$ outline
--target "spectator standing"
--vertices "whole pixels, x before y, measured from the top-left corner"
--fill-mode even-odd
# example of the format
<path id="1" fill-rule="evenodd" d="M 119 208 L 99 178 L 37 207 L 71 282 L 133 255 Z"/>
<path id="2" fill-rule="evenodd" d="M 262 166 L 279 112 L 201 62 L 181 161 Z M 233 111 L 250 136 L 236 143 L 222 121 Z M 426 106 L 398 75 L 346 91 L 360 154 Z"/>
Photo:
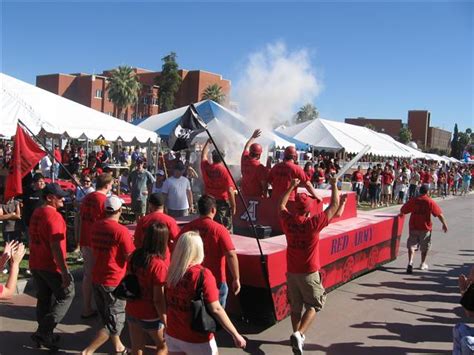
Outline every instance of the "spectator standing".
<path id="1" fill-rule="evenodd" d="M 290 213 L 286 207 L 293 189 L 299 185 L 300 181 L 294 178 L 289 187 L 280 199 L 279 206 L 279 219 L 287 241 L 287 279 L 288 295 L 291 311 L 291 319 L 293 330 L 290 338 L 293 354 L 302 354 L 306 332 L 314 321 L 317 313 L 323 308 L 326 298 L 326 293 L 321 281 L 321 277 L 319 271 L 321 267 L 319 257 L 319 233 L 336 214 L 341 215 L 343 211 L 339 209 L 339 193 L 337 187 L 337 182 L 336 178 L 331 178 L 330 183 L 332 191 L 330 205 L 325 211 L 312 217 L 308 216 L 313 200 L 305 193 L 296 195 L 295 206 L 296 213 Z M 302 316 L 303 304 L 307 308 Z"/>
<path id="2" fill-rule="evenodd" d="M 23 201 L 23 220 L 28 240 L 29 238 L 29 226 L 31 217 L 35 209 L 41 206 L 44 202 L 42 190 L 43 190 L 45 186 L 45 182 L 44 177 L 41 173 L 36 173 L 33 177 L 32 184 L 25 189 L 25 192 L 22 197 Z"/>
<path id="3" fill-rule="evenodd" d="M 151 224 L 160 223 L 166 225 L 168 229 L 168 241 L 169 247 L 166 254 L 168 263 L 170 260 L 170 252 L 172 249 L 173 244 L 176 240 L 180 232 L 180 230 L 174 218 L 164 213 L 164 201 L 162 195 L 155 193 L 150 195 L 148 202 L 149 213 L 138 221 L 134 236 L 134 244 L 137 249 L 142 247 L 144 243 L 144 239 L 146 236 L 146 231 Z"/>
<path id="4" fill-rule="evenodd" d="M 136 169 L 129 174 L 128 180 L 128 184 L 130 188 L 131 193 L 132 205 L 132 211 L 134 212 L 136 220 L 137 221 L 146 214 L 146 203 L 148 195 L 148 190 L 151 189 L 151 185 L 155 182 L 155 180 L 151 173 L 147 171 L 144 167 L 144 160 L 139 156 L 135 161 Z"/>
<path id="5" fill-rule="evenodd" d="M 466 195 L 469 191 L 470 186 L 472 177 L 471 174 L 471 173 L 467 167 L 466 167 L 462 175 L 462 188 L 460 194 L 461 195 Z"/>
<path id="6" fill-rule="evenodd" d="M 226 263 L 233 278 L 232 287 L 232 291 L 236 296 L 240 291 L 240 282 L 238 258 L 229 231 L 223 226 L 215 221 L 214 218 L 217 211 L 215 198 L 209 195 L 203 195 L 198 202 L 198 206 L 200 217 L 187 224 L 182 228 L 181 233 L 185 233 L 188 231 L 198 231 L 203 241 L 205 254 L 203 265 L 209 269 L 215 277 L 219 291 L 219 303 L 225 308 L 228 291 L 228 286 L 226 280 Z"/>
<path id="7" fill-rule="evenodd" d="M 212 165 L 208 160 L 209 145 L 212 142 L 208 139 L 203 147 L 201 158 L 201 170 L 205 187 L 205 193 L 212 196 L 216 199 L 216 206 L 217 210 L 214 218 L 217 222 L 222 224 L 230 231 L 232 231 L 232 217 L 236 212 L 235 187 L 232 178 L 223 163 L 221 156 L 217 150 L 212 151 Z"/>
<path id="8" fill-rule="evenodd" d="M 392 201 L 393 188 L 394 176 L 389 166 L 385 166 L 384 171 L 382 174 L 382 203 L 384 204 L 385 203 L 387 207 Z"/>
<path id="9" fill-rule="evenodd" d="M 140 148 L 139 146 L 135 146 L 134 150 L 131 155 L 131 164 L 134 165 L 136 164 L 136 161 L 137 159 L 142 157 L 140 152 Z"/>
<path id="10" fill-rule="evenodd" d="M 130 157 L 128 153 L 127 148 L 123 147 L 125 148 L 122 148 L 121 152 L 119 155 L 119 163 L 123 166 L 127 166 L 129 165 L 129 161 Z"/>
<path id="11" fill-rule="evenodd" d="M 75 209 L 74 226 L 74 231 L 75 239 L 77 246 L 79 246 L 80 238 L 80 233 L 81 229 L 80 227 L 81 223 L 80 208 L 82 201 L 86 195 L 95 191 L 94 187 L 92 185 L 92 181 L 90 175 L 86 175 L 81 178 L 80 183 L 81 188 L 77 187 L 74 204 Z M 76 250 L 77 252 L 81 250 Z"/>
<path id="12" fill-rule="evenodd" d="M 159 169 L 156 174 L 156 179 L 155 184 L 154 184 L 152 189 L 152 193 L 158 193 L 162 194 L 163 185 L 166 179 L 165 173 L 163 170 Z"/>
<path id="13" fill-rule="evenodd" d="M 361 166 L 358 166 L 357 170 L 353 172 L 351 179 L 352 185 L 352 191 L 356 192 L 357 198 L 357 203 L 360 207 L 360 203 L 362 191 L 364 183 L 364 178 L 363 174 L 361 170 Z"/>
<path id="14" fill-rule="evenodd" d="M 259 143 L 254 143 L 255 139 L 261 135 L 261 130 L 257 129 L 253 133 L 249 140 L 246 143 L 241 158 L 241 172 L 242 176 L 241 185 L 241 192 L 246 197 L 266 197 L 267 189 L 267 181 L 269 169 L 260 163 L 260 158 L 263 151 L 262 147 Z"/>
<path id="15" fill-rule="evenodd" d="M 58 209 L 64 207 L 64 197 L 70 195 L 61 189 L 58 184 L 52 183 L 45 186 L 43 193 L 45 202 L 43 206 L 35 209 L 30 222 L 30 247 L 29 264 L 37 289 L 37 302 L 36 311 L 38 327 L 32 338 L 38 345 L 42 345 L 52 350 L 57 349 L 57 338 L 53 334 L 54 329 L 61 321 L 67 312 L 72 302 L 75 293 L 73 279 L 66 263 L 66 224 Z"/>
<path id="16" fill-rule="evenodd" d="M 60 162 L 61 164 L 62 162 L 62 154 L 59 145 L 55 144 L 54 147 L 54 158 L 53 165 L 52 178 L 57 179 L 58 179 L 59 175 Z"/>
<path id="17" fill-rule="evenodd" d="M 167 225 L 160 223 L 153 223 L 146 228 L 146 236 L 142 247 L 135 250 L 131 257 L 128 267 L 128 272 L 137 276 L 140 289 L 140 297 L 135 300 L 129 300 L 126 304 L 126 313 L 132 346 L 132 353 L 136 354 L 145 353 L 146 337 L 148 334 L 153 340 L 156 346 L 156 354 L 161 355 L 167 354 L 163 331 L 166 324 L 166 311 L 165 288 L 168 264 L 167 260 L 168 240 L 169 231 Z"/>
<path id="18" fill-rule="evenodd" d="M 240 348 L 245 348 L 247 342 L 237 331 L 219 302 L 219 293 L 216 285 L 216 281 L 211 271 L 201 265 L 204 258 L 203 242 L 198 233 L 190 231 L 184 234 L 178 240 L 168 272 L 166 297 L 167 303 L 167 317 L 166 342 L 170 354 L 218 354 L 216 341 L 213 333 L 204 334 L 193 330 L 191 326 L 192 315 L 191 310 L 191 300 L 195 298 L 199 280 L 202 279 L 202 287 L 203 297 L 209 311 L 232 337 L 235 345 Z"/>
<path id="19" fill-rule="evenodd" d="M 125 321 L 125 301 L 116 298 L 112 293 L 125 275 L 127 267 L 127 261 L 134 248 L 133 243 L 127 228 L 119 224 L 119 219 L 121 214 L 122 200 L 115 195 L 110 195 L 106 200 L 104 205 L 106 217 L 93 224 L 91 231 L 92 236 L 91 241 L 95 261 L 92 272 L 94 298 L 101 319 L 102 327 L 88 346 L 82 353 L 86 355 L 92 354 L 110 338 L 116 354 L 128 353 L 120 338 L 120 334 L 123 329 Z"/>
<path id="20" fill-rule="evenodd" d="M 446 233 L 448 229 L 446 221 L 439 206 L 427 195 L 428 191 L 425 185 L 420 187 L 419 196 L 410 200 L 401 207 L 400 215 L 411 213 L 409 224 L 409 236 L 407 241 L 408 255 L 408 259 L 407 274 L 413 274 L 413 266 L 414 252 L 419 248 L 421 251 L 421 259 L 420 270 L 428 270 L 428 265 L 426 262 L 426 258 L 431 245 L 432 224 L 431 219 L 431 215 L 432 215 L 438 218 L 442 224 L 444 233 Z"/>
<path id="21" fill-rule="evenodd" d="M 193 211 L 193 196 L 189 179 L 183 176 L 185 169 L 184 164 L 180 161 L 178 161 L 175 166 L 173 171 L 173 175 L 171 176 L 163 183 L 162 192 L 165 202 L 166 209 L 168 214 L 173 217 L 182 217 L 187 216 Z"/>
<path id="22" fill-rule="evenodd" d="M 105 203 L 107 196 L 112 189 L 113 177 L 104 173 L 98 176 L 96 183 L 96 191 L 91 193 L 84 197 L 81 204 L 80 211 L 81 220 L 80 237 L 80 245 L 82 256 L 84 260 L 83 267 L 82 292 L 83 298 L 83 307 L 81 317 L 85 319 L 96 316 L 97 312 L 92 309 L 92 270 L 94 262 L 94 258 L 91 241 L 92 235 L 92 227 L 96 221 L 105 218 Z"/>
<path id="23" fill-rule="evenodd" d="M 409 188 L 409 198 L 412 198 L 417 196 L 417 190 L 420 183 L 420 173 L 419 173 L 417 168 L 415 168 L 411 175 L 409 182 L 410 183 Z"/>
<path id="24" fill-rule="evenodd" d="M 45 178 L 46 177 L 50 178 L 52 177 L 51 173 L 52 163 L 49 157 L 49 155 L 45 155 L 40 161 L 40 166 L 41 172 Z"/>

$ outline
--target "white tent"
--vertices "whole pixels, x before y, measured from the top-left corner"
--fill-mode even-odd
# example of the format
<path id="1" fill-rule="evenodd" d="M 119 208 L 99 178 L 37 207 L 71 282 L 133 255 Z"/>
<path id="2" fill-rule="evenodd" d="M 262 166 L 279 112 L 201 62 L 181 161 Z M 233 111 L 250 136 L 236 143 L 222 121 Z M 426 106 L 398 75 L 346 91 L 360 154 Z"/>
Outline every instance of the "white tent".
<path id="1" fill-rule="evenodd" d="M 224 140 L 227 138 L 242 145 L 242 146 L 252 133 L 254 129 L 252 124 L 244 117 L 239 114 L 228 109 L 211 100 L 206 100 L 194 104 L 198 113 L 207 125 L 209 132 L 214 136 L 225 135 Z M 143 120 L 136 122 L 137 126 L 153 131 L 160 134 L 160 136 L 168 136 L 180 118 L 187 111 L 187 106 L 170 111 L 151 116 Z M 258 140 L 263 146 L 275 146 L 280 147 L 293 146 L 297 143 L 285 139 L 270 131 L 263 131 L 262 136 Z M 204 141 L 207 137 L 207 133 L 196 136 L 195 141 Z"/>
<path id="2" fill-rule="evenodd" d="M 331 150 L 339 150 L 343 149 L 348 153 L 358 153 L 367 143 L 372 148 L 367 152 L 375 155 L 401 157 L 411 157 L 415 153 L 401 146 L 401 144 L 392 139 L 387 139 L 385 136 L 367 128 L 318 118 L 318 119 L 283 128 L 277 130 L 282 133 L 320 149 Z"/>
<path id="3" fill-rule="evenodd" d="M 143 143 L 150 141 L 154 143 L 158 138 L 156 133 L 138 127 L 52 93 L 4 74 L 0 73 L 1 92 L 0 97 L 1 108 L 0 123 L 0 136 L 9 137 L 15 135 L 17 123 L 19 118 L 35 135 L 42 131 L 51 134 L 74 138 L 85 138 L 94 139 L 101 138 L 112 141 L 120 139 L 126 142 L 137 141 Z"/>

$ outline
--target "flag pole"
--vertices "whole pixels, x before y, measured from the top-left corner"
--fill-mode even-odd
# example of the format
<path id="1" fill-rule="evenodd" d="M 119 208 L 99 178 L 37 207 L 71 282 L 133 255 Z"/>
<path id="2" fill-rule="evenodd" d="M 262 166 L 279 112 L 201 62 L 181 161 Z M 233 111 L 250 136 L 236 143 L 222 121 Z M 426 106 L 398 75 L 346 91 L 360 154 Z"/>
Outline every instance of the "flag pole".
<path id="1" fill-rule="evenodd" d="M 237 185 L 235 180 L 225 160 L 217 146 L 213 138 L 210 133 L 206 126 L 205 130 L 207 134 L 225 167 L 231 178 L 238 193 L 238 195 L 244 207 L 255 239 L 256 239 L 260 255 L 260 259 L 263 273 L 268 289 L 271 296 L 271 284 L 270 286 L 268 271 L 267 266 L 267 262 L 263 253 L 260 241 L 257 234 L 256 227 L 252 218 L 249 211 L 248 206 L 240 190 Z M 275 311 L 273 307 L 273 313 L 276 319 Z"/>
<path id="2" fill-rule="evenodd" d="M 49 155 L 53 158 L 53 162 L 55 160 L 54 155 L 38 137 L 19 119 L 18 118 L 18 123 L 28 131 L 30 135 L 34 137 L 35 139 L 41 146 L 46 152 Z M 62 162 L 57 161 L 63 169 L 69 177 L 70 177 L 72 181 L 76 186 L 76 187 L 80 189 L 85 196 L 85 192 L 82 187 L 82 186 L 78 184 L 76 180 L 69 171 L 65 167 L 62 163 Z"/>

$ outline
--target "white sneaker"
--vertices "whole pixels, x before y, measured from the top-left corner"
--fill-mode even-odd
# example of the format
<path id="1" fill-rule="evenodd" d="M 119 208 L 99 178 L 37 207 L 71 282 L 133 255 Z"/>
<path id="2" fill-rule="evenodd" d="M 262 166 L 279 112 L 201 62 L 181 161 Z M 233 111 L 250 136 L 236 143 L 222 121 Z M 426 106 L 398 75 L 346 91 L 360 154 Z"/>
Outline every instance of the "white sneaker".
<path id="1" fill-rule="evenodd" d="M 427 263 L 423 263 L 420 265 L 420 269 L 423 270 L 428 270 L 429 268 Z"/>
<path id="2" fill-rule="evenodd" d="M 2 272 L 4 274 L 8 274 L 9 270 L 6 268 L 4 268 Z"/>
<path id="3" fill-rule="evenodd" d="M 303 348 L 304 344 L 305 336 L 298 331 L 295 331 L 290 337 L 290 341 L 292 348 L 293 354 L 298 355 L 302 355 L 303 353 Z"/>

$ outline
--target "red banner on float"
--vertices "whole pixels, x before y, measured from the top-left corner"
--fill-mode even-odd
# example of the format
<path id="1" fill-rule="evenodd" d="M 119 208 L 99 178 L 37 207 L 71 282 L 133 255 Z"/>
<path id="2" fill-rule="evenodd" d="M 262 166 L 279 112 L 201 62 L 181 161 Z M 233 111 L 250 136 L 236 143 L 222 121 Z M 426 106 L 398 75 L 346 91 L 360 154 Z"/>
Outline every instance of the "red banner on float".
<path id="1" fill-rule="evenodd" d="M 23 193 L 22 186 L 22 179 L 46 154 L 22 128 L 18 124 L 14 142 L 13 153 L 6 182 L 4 198 L 6 202 L 11 198 Z"/>

